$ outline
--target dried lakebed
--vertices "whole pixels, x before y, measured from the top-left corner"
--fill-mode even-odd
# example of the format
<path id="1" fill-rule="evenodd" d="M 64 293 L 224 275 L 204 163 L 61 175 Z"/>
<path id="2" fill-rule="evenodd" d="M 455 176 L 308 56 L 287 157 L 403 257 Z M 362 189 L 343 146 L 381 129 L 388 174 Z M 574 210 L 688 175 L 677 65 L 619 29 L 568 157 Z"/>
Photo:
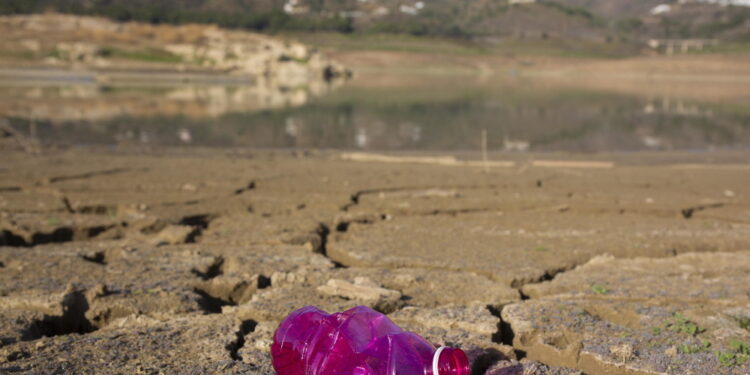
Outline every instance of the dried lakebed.
<path id="1" fill-rule="evenodd" d="M 457 345 L 469 352 L 473 374 L 747 374 L 750 370 L 750 174 L 742 164 L 693 165 L 651 164 L 644 155 L 608 168 L 584 168 L 585 164 L 559 163 L 547 167 L 521 162 L 510 168 L 342 160 L 339 155 L 174 149 L 143 155 L 125 151 L 69 150 L 34 156 L 3 149 L 0 184 L 0 373 L 69 374 L 179 373 L 272 374 L 268 348 L 276 324 L 293 309 L 310 303 L 332 312 L 363 303 L 384 312 L 402 327 L 420 333 L 436 344 Z"/>

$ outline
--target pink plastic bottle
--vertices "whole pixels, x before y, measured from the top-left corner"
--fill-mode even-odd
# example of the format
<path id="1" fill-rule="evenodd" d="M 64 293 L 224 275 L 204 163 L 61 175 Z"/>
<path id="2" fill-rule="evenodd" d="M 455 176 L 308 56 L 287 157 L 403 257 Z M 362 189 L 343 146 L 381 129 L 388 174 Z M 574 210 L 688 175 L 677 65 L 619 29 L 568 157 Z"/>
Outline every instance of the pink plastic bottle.
<path id="1" fill-rule="evenodd" d="M 469 375 L 469 365 L 467 357 L 463 351 L 457 348 L 441 347 L 437 349 L 423 338 L 413 333 L 403 331 L 384 315 L 364 306 L 359 306 L 340 313 L 329 314 L 313 306 L 308 306 L 292 312 L 280 325 L 276 331 L 271 349 L 273 365 L 278 375 Z"/>

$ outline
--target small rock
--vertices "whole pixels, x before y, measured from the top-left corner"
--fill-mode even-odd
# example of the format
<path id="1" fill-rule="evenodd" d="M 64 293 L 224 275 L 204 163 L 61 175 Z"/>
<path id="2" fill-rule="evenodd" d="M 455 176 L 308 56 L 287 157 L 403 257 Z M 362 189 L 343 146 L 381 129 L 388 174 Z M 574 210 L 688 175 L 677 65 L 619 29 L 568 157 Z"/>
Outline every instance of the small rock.
<path id="1" fill-rule="evenodd" d="M 247 278 L 240 277 L 235 275 L 221 275 L 203 282 L 200 287 L 201 290 L 213 297 L 239 304 L 243 303 L 249 300 L 257 289 L 259 276 L 257 275 Z"/>
<path id="2" fill-rule="evenodd" d="M 158 233 L 151 241 L 154 244 L 165 244 L 174 245 L 189 242 L 195 230 L 193 227 L 180 225 L 168 225 Z"/>
<path id="3" fill-rule="evenodd" d="M 324 285 L 318 287 L 317 290 L 324 294 L 335 296 L 343 297 L 348 299 L 366 302 L 374 302 L 375 309 L 386 312 L 394 311 L 399 305 L 401 294 L 399 291 L 387 289 L 381 287 L 368 278 L 362 277 L 356 277 L 353 283 L 339 279 L 331 279 Z"/>
<path id="4" fill-rule="evenodd" d="M 610 347 L 610 353 L 621 360 L 622 363 L 626 363 L 630 361 L 635 355 L 634 349 L 632 345 L 624 343 L 624 344 L 617 345 Z"/>
<path id="5" fill-rule="evenodd" d="M 226 306 L 222 309 L 222 313 L 233 313 L 241 319 L 252 319 L 258 321 L 268 321 L 279 322 L 295 310 L 307 305 L 317 306 L 323 310 L 330 312 L 343 311 L 364 303 L 360 301 L 347 300 L 338 297 L 316 292 L 312 288 L 294 284 L 266 288 L 254 294 L 250 301 L 238 306 Z"/>
<path id="6" fill-rule="evenodd" d="M 676 357 L 678 353 L 677 347 L 676 346 L 672 346 L 670 347 L 664 351 L 664 354 L 670 357 Z"/>
<path id="7" fill-rule="evenodd" d="M 88 300 L 93 300 L 93 299 L 105 296 L 109 294 L 109 292 L 106 285 L 102 283 L 99 283 L 94 286 L 86 292 L 86 296 Z"/>

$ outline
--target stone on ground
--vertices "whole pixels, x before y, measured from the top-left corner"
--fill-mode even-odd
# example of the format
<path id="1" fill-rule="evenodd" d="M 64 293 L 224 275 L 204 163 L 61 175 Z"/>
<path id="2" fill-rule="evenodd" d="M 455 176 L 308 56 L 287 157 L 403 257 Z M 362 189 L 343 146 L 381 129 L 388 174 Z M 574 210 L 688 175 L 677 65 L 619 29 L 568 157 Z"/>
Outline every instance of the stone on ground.
<path id="1" fill-rule="evenodd" d="M 372 305 L 374 309 L 385 312 L 394 311 L 402 305 L 401 299 L 402 295 L 399 291 L 386 289 L 375 283 L 368 278 L 362 277 L 356 277 L 353 282 L 339 279 L 329 279 L 327 283 L 318 287 L 317 291 L 321 293 L 333 296 L 341 297 L 345 299 L 358 301 L 363 303 Z"/>

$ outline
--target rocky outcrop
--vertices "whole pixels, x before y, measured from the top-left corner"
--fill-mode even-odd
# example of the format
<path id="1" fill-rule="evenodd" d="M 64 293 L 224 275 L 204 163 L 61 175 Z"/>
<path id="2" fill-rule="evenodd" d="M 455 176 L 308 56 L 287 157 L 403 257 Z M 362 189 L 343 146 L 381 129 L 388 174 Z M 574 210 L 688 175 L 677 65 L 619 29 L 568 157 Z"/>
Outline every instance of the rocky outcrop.
<path id="1" fill-rule="evenodd" d="M 304 86 L 313 81 L 326 80 L 349 75 L 347 69 L 326 57 L 316 50 L 297 42 L 249 32 L 228 30 L 209 25 L 190 25 L 176 26 L 135 23 L 120 23 L 100 18 L 53 14 L 0 17 L 0 29 L 4 34 L 4 45 L 2 49 L 10 55 L 31 57 L 48 65 L 98 69 L 157 68 L 182 72 L 197 71 L 221 73 L 236 76 L 250 76 L 257 80 L 290 87 Z"/>

